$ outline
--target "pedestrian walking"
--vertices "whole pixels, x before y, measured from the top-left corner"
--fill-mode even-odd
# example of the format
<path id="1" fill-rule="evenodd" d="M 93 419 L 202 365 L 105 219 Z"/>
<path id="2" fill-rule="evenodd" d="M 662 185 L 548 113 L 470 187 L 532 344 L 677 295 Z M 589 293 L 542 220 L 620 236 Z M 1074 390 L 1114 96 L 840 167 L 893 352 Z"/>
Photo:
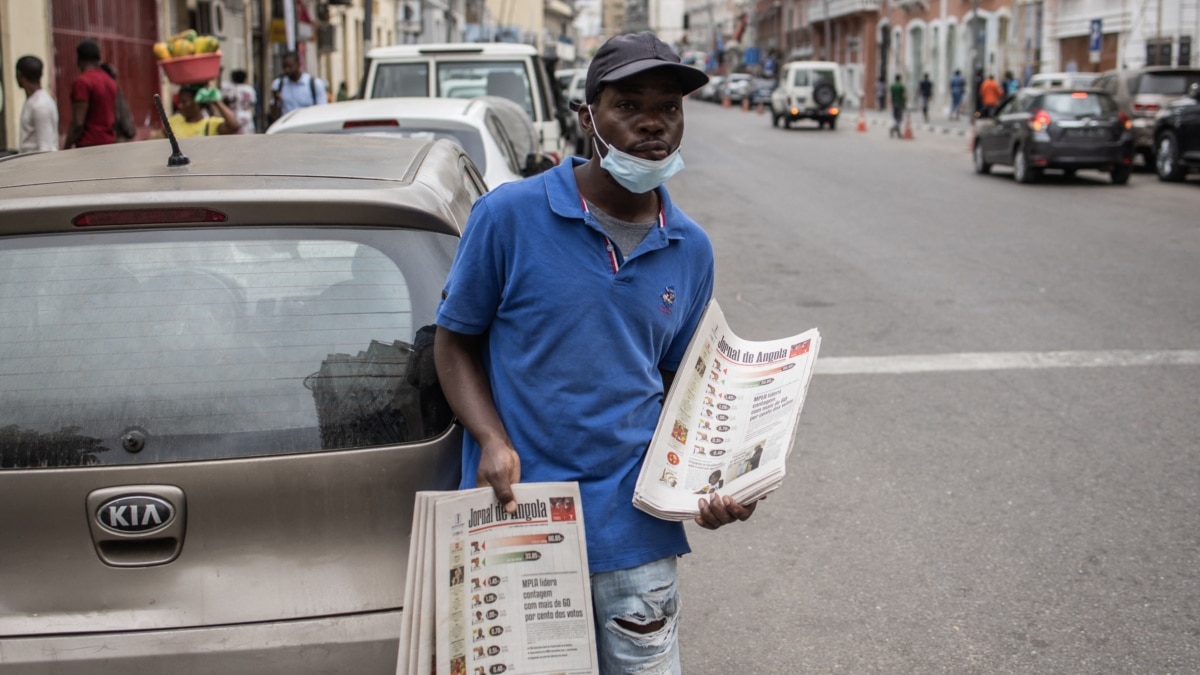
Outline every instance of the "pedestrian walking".
<path id="1" fill-rule="evenodd" d="M 986 117 L 990 117 L 994 115 L 996 107 L 1004 95 L 1004 91 L 993 75 L 990 73 L 980 86 L 979 93 L 981 104 L 982 116 Z"/>
<path id="2" fill-rule="evenodd" d="M 257 133 L 255 119 L 257 108 L 257 94 L 253 86 L 247 83 L 247 74 L 245 70 L 237 69 L 230 73 L 231 82 L 223 88 L 222 96 L 225 105 L 233 111 L 239 125 L 237 134 L 252 134 Z"/>
<path id="3" fill-rule="evenodd" d="M 880 76 L 875 86 L 875 93 L 879 110 L 886 110 L 887 98 L 887 84 L 884 76 Z"/>
<path id="4" fill-rule="evenodd" d="M 960 118 L 962 102 L 966 86 L 965 78 L 961 75 L 961 70 L 956 69 L 950 80 L 949 86 L 951 95 L 951 99 L 950 120 L 957 120 Z"/>
<path id="5" fill-rule="evenodd" d="M 905 111 L 906 105 L 906 89 L 901 79 L 901 75 L 897 74 L 893 83 L 890 88 L 890 96 L 894 121 L 893 125 L 889 131 L 889 136 L 902 137 L 901 125 Z"/>
<path id="6" fill-rule="evenodd" d="M 339 84 L 336 96 L 336 101 L 340 102 L 345 101 L 350 99 L 347 86 L 344 81 Z"/>
<path id="7" fill-rule="evenodd" d="M 1015 94 L 1020 87 L 1020 83 L 1011 71 L 1006 71 L 1002 85 L 1003 90 L 1005 95 L 1010 95 Z"/>
<path id="8" fill-rule="evenodd" d="M 71 85 L 72 120 L 63 145 L 64 149 L 110 144 L 117 141 L 114 127 L 116 116 L 117 82 L 101 68 L 101 50 L 95 40 L 85 39 L 76 46 L 77 65 L 81 73 Z"/>
<path id="9" fill-rule="evenodd" d="M 924 121 L 927 125 L 929 122 L 929 116 L 928 111 L 933 92 L 933 85 L 927 72 L 919 83 L 919 91 L 920 105 Z"/>
<path id="10" fill-rule="evenodd" d="M 284 75 L 275 79 L 272 84 L 273 101 L 271 107 L 271 121 L 295 109 L 328 103 L 325 86 L 322 81 L 303 71 L 299 64 L 299 55 L 295 52 L 288 52 L 281 58 Z"/>
<path id="11" fill-rule="evenodd" d="M 667 391 L 713 289 L 714 255 L 707 234 L 672 202 L 662 183 L 684 167 L 679 151 L 684 131 L 683 97 L 708 81 L 702 70 L 681 64 L 676 51 L 650 33 L 612 37 L 597 50 L 589 67 L 578 122 L 597 150 L 590 160 L 574 156 L 546 173 L 494 189 L 476 201 L 444 290 L 437 318 L 435 358 L 442 389 L 467 433 L 464 444 L 462 488 L 489 484 L 509 511 L 516 507 L 512 485 L 519 481 L 579 481 L 584 509 L 600 672 L 679 673 L 679 585 L 676 558 L 690 551 L 683 523 L 657 519 L 632 507 L 632 492 Z M 742 504 L 719 494 L 698 496 L 700 526 L 711 530 L 751 516 L 757 503 Z M 583 355 L 603 353 L 602 377 Z M 570 292 L 556 292 L 569 277 Z"/>
<path id="12" fill-rule="evenodd" d="M 100 68 L 117 84 L 116 97 L 114 103 L 114 132 L 117 142 L 127 142 L 135 139 L 138 132 L 131 110 L 120 86 L 119 76 L 115 67 L 109 63 L 101 63 Z"/>
<path id="13" fill-rule="evenodd" d="M 57 105 L 53 98 L 41 86 L 44 64 L 37 56 L 26 55 L 17 59 L 15 67 L 17 84 L 26 93 L 26 99 L 20 113 L 18 151 L 22 153 L 58 151 L 58 127 L 59 119 Z"/>

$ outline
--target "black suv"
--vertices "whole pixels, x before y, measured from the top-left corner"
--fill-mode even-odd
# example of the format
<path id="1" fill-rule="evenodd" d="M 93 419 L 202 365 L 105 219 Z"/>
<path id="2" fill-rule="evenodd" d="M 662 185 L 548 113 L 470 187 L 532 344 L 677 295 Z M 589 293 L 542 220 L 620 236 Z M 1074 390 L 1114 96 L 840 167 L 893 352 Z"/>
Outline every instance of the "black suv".
<path id="1" fill-rule="evenodd" d="M 1189 85 L 1188 97 L 1171 102 L 1157 117 L 1154 129 L 1154 145 L 1156 153 L 1156 169 L 1158 177 L 1164 181 L 1182 181 L 1189 171 L 1200 170 L 1200 82 Z"/>

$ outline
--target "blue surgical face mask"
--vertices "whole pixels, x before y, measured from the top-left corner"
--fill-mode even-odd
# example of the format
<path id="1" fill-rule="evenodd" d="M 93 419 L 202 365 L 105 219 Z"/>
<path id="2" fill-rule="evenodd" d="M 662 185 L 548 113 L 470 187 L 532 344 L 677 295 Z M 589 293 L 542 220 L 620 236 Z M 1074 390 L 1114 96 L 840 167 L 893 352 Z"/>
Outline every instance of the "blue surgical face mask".
<path id="1" fill-rule="evenodd" d="M 685 167 L 678 148 L 663 160 L 649 160 L 628 154 L 614 148 L 600 137 L 590 105 L 587 108 L 592 115 L 595 137 L 608 151 L 601 159 L 600 166 L 605 170 L 623 187 L 631 192 L 638 194 L 646 193 L 657 188 Z"/>

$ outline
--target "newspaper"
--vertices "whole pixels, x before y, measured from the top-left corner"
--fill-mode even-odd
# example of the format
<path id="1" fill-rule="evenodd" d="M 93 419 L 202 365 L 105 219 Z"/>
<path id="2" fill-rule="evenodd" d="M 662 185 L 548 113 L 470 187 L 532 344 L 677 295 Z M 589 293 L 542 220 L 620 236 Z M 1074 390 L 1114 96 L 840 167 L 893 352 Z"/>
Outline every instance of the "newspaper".
<path id="1" fill-rule="evenodd" d="M 792 337 L 766 341 L 743 340 L 732 333 L 715 298 L 708 305 L 688 347 L 667 398 L 635 488 L 633 504 L 642 511 L 666 520 L 684 520 L 697 516 L 700 496 L 718 493 L 747 504 L 769 493 L 781 484 L 820 345 L 820 334 L 815 328 Z"/>
<path id="2" fill-rule="evenodd" d="M 492 675 L 501 673 L 583 675 L 598 672 L 583 514 L 578 485 L 573 483 L 520 483 L 513 486 L 518 506 L 514 515 L 504 511 L 491 488 L 446 492 L 419 492 L 416 497 L 397 670 L 398 675 L 426 675 L 434 672 L 455 675 Z"/>

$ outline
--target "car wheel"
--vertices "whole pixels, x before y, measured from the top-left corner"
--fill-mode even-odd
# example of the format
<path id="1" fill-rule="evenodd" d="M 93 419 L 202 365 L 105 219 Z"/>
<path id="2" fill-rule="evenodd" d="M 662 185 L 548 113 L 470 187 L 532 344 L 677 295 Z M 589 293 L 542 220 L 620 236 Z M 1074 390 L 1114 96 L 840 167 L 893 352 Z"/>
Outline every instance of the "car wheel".
<path id="1" fill-rule="evenodd" d="M 1132 171 L 1132 166 L 1125 164 L 1120 164 L 1111 171 L 1110 174 L 1112 183 L 1116 185 L 1125 185 L 1129 181 Z"/>
<path id="2" fill-rule="evenodd" d="M 831 131 L 836 129 L 837 120 L 836 118 L 829 120 L 829 128 Z"/>
<path id="3" fill-rule="evenodd" d="M 825 128 L 827 122 L 820 120 L 817 121 L 818 125 L 818 129 L 820 130 Z"/>
<path id="4" fill-rule="evenodd" d="M 977 142 L 974 147 L 973 153 L 975 173 L 983 175 L 990 173 L 991 165 L 985 161 L 981 143 Z"/>
<path id="5" fill-rule="evenodd" d="M 1023 148 L 1018 147 L 1014 152 L 1013 161 L 1013 174 L 1014 178 L 1018 183 L 1025 184 L 1030 184 L 1035 182 L 1039 179 L 1038 170 L 1030 166 L 1027 154 Z"/>
<path id="6" fill-rule="evenodd" d="M 772 115 L 772 123 L 773 127 L 779 127 L 781 116 L 773 112 Z"/>
<path id="7" fill-rule="evenodd" d="M 1183 181 L 1187 170 L 1179 164 L 1177 139 L 1173 133 L 1168 131 L 1161 136 L 1157 143 L 1156 164 L 1156 172 L 1160 180 L 1170 182 Z"/>
<path id="8" fill-rule="evenodd" d="M 1068 178 L 1072 178 L 1076 177 L 1077 171 L 1076 169 L 1064 169 L 1063 172 L 1064 177 Z"/>
<path id="9" fill-rule="evenodd" d="M 1152 170 L 1156 165 L 1156 154 L 1153 148 L 1140 151 L 1140 154 L 1143 160 L 1144 170 Z"/>

